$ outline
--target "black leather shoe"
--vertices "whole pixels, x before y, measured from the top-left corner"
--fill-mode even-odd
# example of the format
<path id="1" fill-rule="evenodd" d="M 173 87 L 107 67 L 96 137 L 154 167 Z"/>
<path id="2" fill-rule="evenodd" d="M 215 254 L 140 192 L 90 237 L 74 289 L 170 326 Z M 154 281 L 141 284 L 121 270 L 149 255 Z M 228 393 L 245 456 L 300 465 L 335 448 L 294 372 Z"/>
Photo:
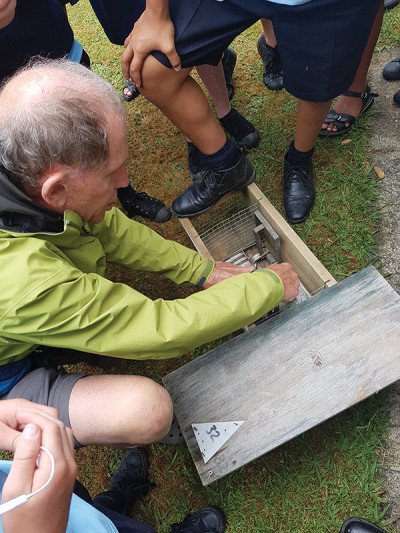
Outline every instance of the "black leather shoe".
<path id="1" fill-rule="evenodd" d="M 391 81 L 395 81 L 400 80 L 400 57 L 392 60 L 388 63 L 385 66 L 382 73 L 384 78 L 387 80 Z"/>
<path id="2" fill-rule="evenodd" d="M 202 181 L 194 183 L 189 187 L 179 196 L 174 200 L 171 207 L 174 214 L 179 217 L 191 217 L 201 213 L 207 210 L 215 204 L 227 193 L 234 190 L 241 190 L 254 181 L 255 177 L 255 171 L 251 163 L 243 151 L 237 164 L 230 168 L 219 171 L 208 170 L 207 174 Z"/>
<path id="3" fill-rule="evenodd" d="M 271 90 L 280 90 L 284 88 L 283 73 L 282 65 L 278 47 L 272 48 L 266 43 L 264 35 L 261 35 L 257 42 L 257 49 L 264 65 L 263 82 L 266 87 Z"/>
<path id="4" fill-rule="evenodd" d="M 363 519 L 359 518 L 348 518 L 343 525 L 339 533 L 387 533 L 387 532 L 374 524 Z"/>
<path id="5" fill-rule="evenodd" d="M 399 4 L 400 0 L 384 0 L 384 9 L 387 10 L 393 9 L 395 7 Z"/>
<path id="6" fill-rule="evenodd" d="M 130 515 L 134 501 L 139 498 L 148 494 L 154 484 L 147 479 L 148 473 L 148 460 L 146 451 L 142 448 L 133 448 L 127 452 L 114 473 L 111 479 L 110 486 L 108 490 L 97 495 L 94 499 L 95 503 L 112 510 L 128 516 Z"/>
<path id="7" fill-rule="evenodd" d="M 144 192 L 138 192 L 131 187 L 127 187 L 118 190 L 118 198 L 124 210 L 129 218 L 137 215 L 159 223 L 167 222 L 171 216 L 171 212 L 165 205 L 163 202 L 151 196 Z"/>
<path id="8" fill-rule="evenodd" d="M 312 167 L 311 158 L 306 165 L 300 166 L 291 165 L 285 156 L 283 181 L 284 193 L 284 205 L 287 219 L 290 223 L 294 224 L 303 222 L 309 215 L 314 204 L 315 196 L 312 174 Z"/>
<path id="9" fill-rule="evenodd" d="M 400 90 L 398 91 L 394 94 L 394 95 L 393 99 L 396 106 L 400 107 Z"/>
<path id="10" fill-rule="evenodd" d="M 222 63 L 227 91 L 229 100 L 233 99 L 235 89 L 232 77 L 233 77 L 233 73 L 236 63 L 237 59 L 237 55 L 235 51 L 231 48 L 227 48 L 224 53 L 222 57 Z"/>
<path id="11" fill-rule="evenodd" d="M 187 515 L 183 521 L 179 523 L 172 524 L 171 533 L 224 533 L 226 525 L 226 518 L 224 512 L 219 507 L 213 506 L 203 508 L 196 512 Z"/>

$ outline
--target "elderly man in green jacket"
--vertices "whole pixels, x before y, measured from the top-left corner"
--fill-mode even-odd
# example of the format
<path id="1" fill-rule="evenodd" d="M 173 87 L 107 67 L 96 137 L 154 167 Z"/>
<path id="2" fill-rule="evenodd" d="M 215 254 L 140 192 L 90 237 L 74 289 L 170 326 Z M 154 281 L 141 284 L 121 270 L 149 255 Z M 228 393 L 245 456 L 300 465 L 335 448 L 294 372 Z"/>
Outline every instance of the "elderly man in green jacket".
<path id="1" fill-rule="evenodd" d="M 114 206 L 117 189 L 129 184 L 125 165 L 128 155 L 124 113 L 118 95 L 110 85 L 80 65 L 61 60 L 40 62 L 21 71 L 4 86 L 0 94 L 0 271 L 1 278 L 0 321 L 0 394 L 2 398 L 21 397 L 58 408 L 60 419 L 72 429 L 76 441 L 81 444 L 138 445 L 161 439 L 168 431 L 172 415 L 171 401 L 165 389 L 148 378 L 131 376 L 69 374 L 54 368 L 32 368 L 30 355 L 40 346 L 74 349 L 81 352 L 128 359 L 157 359 L 175 357 L 251 323 L 283 300 L 293 299 L 298 293 L 298 278 L 288 263 L 253 272 L 224 263 L 214 263 L 195 252 L 160 236 L 148 228 L 129 219 Z M 125 265 L 133 270 L 158 272 L 177 283 L 189 282 L 205 289 L 186 298 L 170 301 L 160 299 L 153 301 L 125 284 L 111 282 L 104 277 L 106 263 Z"/>

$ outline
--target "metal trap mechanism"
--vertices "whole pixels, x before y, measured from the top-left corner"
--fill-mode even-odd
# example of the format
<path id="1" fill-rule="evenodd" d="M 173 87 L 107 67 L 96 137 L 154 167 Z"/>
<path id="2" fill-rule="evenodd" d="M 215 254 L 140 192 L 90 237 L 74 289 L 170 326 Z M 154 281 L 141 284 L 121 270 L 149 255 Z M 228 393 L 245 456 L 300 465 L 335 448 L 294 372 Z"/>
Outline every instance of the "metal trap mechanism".
<path id="1" fill-rule="evenodd" d="M 282 261 L 281 250 L 281 240 L 277 233 L 261 213 L 258 208 L 258 204 L 253 204 L 215 225 L 201 234 L 199 236 L 208 251 L 215 261 L 226 261 L 239 266 L 247 266 L 252 265 L 258 268 L 266 267 L 267 265 Z M 295 302 L 302 301 L 311 295 L 301 282 L 299 295 Z M 281 310 L 290 304 L 281 304 L 279 310 Z"/>

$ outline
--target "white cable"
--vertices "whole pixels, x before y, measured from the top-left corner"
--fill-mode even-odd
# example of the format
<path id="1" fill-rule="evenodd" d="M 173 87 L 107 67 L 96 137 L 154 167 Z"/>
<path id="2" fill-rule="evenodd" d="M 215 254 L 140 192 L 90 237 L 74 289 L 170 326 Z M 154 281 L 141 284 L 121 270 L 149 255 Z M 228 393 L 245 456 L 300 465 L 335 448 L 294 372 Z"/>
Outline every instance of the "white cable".
<path id="1" fill-rule="evenodd" d="M 44 490 L 49 484 L 54 477 L 55 469 L 55 463 L 54 458 L 51 452 L 44 446 L 40 446 L 40 449 L 47 454 L 50 460 L 51 466 L 50 476 L 44 485 L 31 493 L 22 495 L 18 497 L 12 499 L 0 505 L 0 515 L 1 515 L 25 503 L 33 496 Z"/>

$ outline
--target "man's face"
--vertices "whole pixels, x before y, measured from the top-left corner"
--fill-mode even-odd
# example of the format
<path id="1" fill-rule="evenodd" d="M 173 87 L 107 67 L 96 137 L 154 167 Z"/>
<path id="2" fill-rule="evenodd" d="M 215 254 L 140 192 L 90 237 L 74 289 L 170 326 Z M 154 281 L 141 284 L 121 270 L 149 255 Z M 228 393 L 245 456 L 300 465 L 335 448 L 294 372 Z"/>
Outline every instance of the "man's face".
<path id="1" fill-rule="evenodd" d="M 110 117 L 108 126 L 109 136 L 109 157 L 101 169 L 87 172 L 73 172 L 70 177 L 66 204 L 65 208 L 73 210 L 79 214 L 84 221 L 93 224 L 102 222 L 106 211 L 111 209 L 113 204 L 117 199 L 117 189 L 128 186 L 129 178 L 125 166 L 128 156 L 128 148 L 126 136 L 126 129 L 124 121 L 118 117 Z"/>

